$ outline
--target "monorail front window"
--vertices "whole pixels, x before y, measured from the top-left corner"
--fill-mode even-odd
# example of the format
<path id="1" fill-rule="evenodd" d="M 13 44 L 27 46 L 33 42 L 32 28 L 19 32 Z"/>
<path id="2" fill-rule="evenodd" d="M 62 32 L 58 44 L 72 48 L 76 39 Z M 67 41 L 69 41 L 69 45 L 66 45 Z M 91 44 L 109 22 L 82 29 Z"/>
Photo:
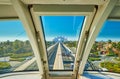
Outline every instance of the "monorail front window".
<path id="1" fill-rule="evenodd" d="M 41 16 L 40 18 L 42 21 L 43 27 L 45 38 L 47 50 L 48 59 L 49 67 L 50 70 L 72 70 L 73 68 L 74 62 L 77 46 L 78 41 L 79 37 L 82 27 L 84 20 L 85 17 L 83 16 Z"/>

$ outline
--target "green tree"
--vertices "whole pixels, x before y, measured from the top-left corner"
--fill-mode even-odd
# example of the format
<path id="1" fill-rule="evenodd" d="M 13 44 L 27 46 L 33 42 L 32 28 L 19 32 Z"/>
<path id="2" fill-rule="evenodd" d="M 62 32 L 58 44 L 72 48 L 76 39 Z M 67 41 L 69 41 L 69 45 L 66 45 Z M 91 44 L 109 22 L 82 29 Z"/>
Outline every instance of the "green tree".
<path id="1" fill-rule="evenodd" d="M 111 44 L 113 42 L 111 40 L 107 40 L 109 41 L 107 42 Z"/>
<path id="2" fill-rule="evenodd" d="M 119 50 L 118 54 L 119 58 L 120 58 L 120 42 L 118 42 L 117 47 L 116 45 L 118 52 Z"/>
<path id="3" fill-rule="evenodd" d="M 92 47 L 91 52 L 97 52 L 97 50 L 98 46 L 96 42 L 95 42 Z"/>
<path id="4" fill-rule="evenodd" d="M 113 42 L 112 45 L 112 47 L 118 51 L 117 53 L 119 58 L 120 58 L 120 42 L 117 43 Z"/>

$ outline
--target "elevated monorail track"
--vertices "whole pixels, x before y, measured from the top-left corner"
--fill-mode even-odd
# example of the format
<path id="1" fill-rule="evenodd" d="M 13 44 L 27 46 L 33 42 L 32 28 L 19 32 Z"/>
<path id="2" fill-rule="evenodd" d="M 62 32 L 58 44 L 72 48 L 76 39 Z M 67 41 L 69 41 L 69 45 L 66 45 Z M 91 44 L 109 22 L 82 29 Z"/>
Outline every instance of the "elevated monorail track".
<path id="1" fill-rule="evenodd" d="M 57 43 L 51 46 L 47 49 L 48 53 L 47 52 L 48 57 L 48 61 L 50 70 L 62 70 L 66 69 L 66 65 L 68 66 L 69 64 L 69 66 L 67 69 L 73 69 L 69 67 L 73 67 L 71 65 L 71 63 L 75 62 L 74 61 L 74 57 L 71 52 L 70 49 L 69 49 L 62 43 Z M 14 69 L 14 71 L 20 71 L 28 69 L 27 70 L 29 69 L 27 68 L 31 68 L 32 71 L 32 67 L 31 67 L 34 62 L 35 62 L 35 58 L 33 57 L 32 59 L 21 65 Z"/>

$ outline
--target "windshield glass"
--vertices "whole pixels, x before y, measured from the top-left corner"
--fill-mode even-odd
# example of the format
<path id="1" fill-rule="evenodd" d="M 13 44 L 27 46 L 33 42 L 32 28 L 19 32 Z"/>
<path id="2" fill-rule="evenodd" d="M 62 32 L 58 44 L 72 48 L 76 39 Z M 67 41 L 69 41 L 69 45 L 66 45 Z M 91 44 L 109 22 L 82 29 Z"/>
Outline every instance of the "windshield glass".
<path id="1" fill-rule="evenodd" d="M 0 21 L 0 74 L 2 74 L 8 72 L 20 71 L 31 70 L 38 70 L 36 64 L 36 67 L 33 66 L 35 62 L 35 58 L 33 52 L 28 38 L 22 24 L 20 20 L 3 20 L 5 21 Z"/>
<path id="2" fill-rule="evenodd" d="M 49 67 L 50 70 L 72 70 L 73 68 L 74 62 L 76 51 L 78 41 L 81 29 L 82 29 L 82 27 L 84 20 L 84 16 L 41 16 L 40 19 L 42 20 L 44 33 L 45 34 L 45 38 L 47 50 L 48 59 Z"/>
<path id="3" fill-rule="evenodd" d="M 113 21 L 107 20 L 104 24 L 96 39 L 95 43 L 93 45 L 91 51 L 89 55 L 88 61 L 85 67 L 85 70 L 97 70 L 106 71 L 120 73 L 120 21 Z"/>

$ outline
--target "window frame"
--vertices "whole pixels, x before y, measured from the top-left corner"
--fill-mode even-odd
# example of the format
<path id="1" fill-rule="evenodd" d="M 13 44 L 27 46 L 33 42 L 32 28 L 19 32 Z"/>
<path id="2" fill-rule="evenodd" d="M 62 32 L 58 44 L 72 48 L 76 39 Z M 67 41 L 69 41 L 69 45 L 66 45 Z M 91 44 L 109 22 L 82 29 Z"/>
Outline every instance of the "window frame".
<path id="1" fill-rule="evenodd" d="M 78 34 L 77 43 L 75 47 L 76 49 L 75 55 L 76 55 L 78 44 L 80 38 L 80 35 L 82 31 L 83 26 L 85 19 L 86 16 L 82 16 L 82 17 L 84 17 L 82 24 L 81 24 L 82 25 L 81 28 L 79 29 L 80 31 L 79 31 L 79 35 Z M 49 71 L 51 72 L 51 71 L 60 71 L 60 72 L 63 71 L 64 72 L 64 71 L 69 71 L 70 72 L 70 71 L 73 71 L 73 69 L 67 69 L 65 70 L 65 69 L 61 69 L 62 70 L 56 69 L 54 70 L 55 69 L 51 70 L 49 69 Z M 45 38 L 46 36 L 45 36 L 45 30 L 44 29 L 43 23 L 41 27 L 42 27 L 42 30 L 43 30 L 43 35 L 44 35 L 44 38 L 45 40 L 44 41 L 45 41 L 45 45 L 47 46 L 47 44 L 46 44 L 47 41 L 46 40 Z M 47 51 L 47 47 L 46 47 L 46 53 L 48 58 L 48 54 L 47 53 L 49 52 Z M 40 19 L 42 21 L 42 19 L 40 15 Z M 74 17 L 77 17 L 77 16 L 79 17 L 78 15 Z M 74 60 L 74 63 L 75 63 L 75 60 Z M 60 15 L 59 17 L 62 16 Z M 49 66 L 49 64 L 48 65 Z M 49 16 L 48 17 L 49 17 Z M 81 16 L 80 16 L 81 17 Z M 75 56 L 76 57 L 76 56 Z M 49 68 L 49 67 L 48 68 Z M 73 67 L 74 68 L 74 67 Z"/>
<path id="2" fill-rule="evenodd" d="M 70 75 L 75 74 L 76 70 L 77 68 L 78 70 L 79 65 L 75 65 L 79 62 L 76 61 L 80 60 L 81 55 L 78 54 L 80 54 L 81 46 L 83 45 L 83 41 L 85 45 L 85 41 L 84 38 L 86 38 L 85 35 L 86 31 L 89 30 L 90 26 L 90 24 L 92 21 L 93 17 L 95 13 L 95 9 L 93 5 L 87 6 L 89 5 L 80 5 L 71 7 L 70 10 L 66 11 L 65 11 L 66 9 L 65 10 L 63 9 L 68 7 L 72 5 L 60 5 L 58 6 L 54 5 L 53 6 L 57 6 L 55 7 L 57 8 L 55 10 L 53 9 L 49 6 L 52 6 L 52 5 L 48 5 L 47 4 L 47 8 L 46 5 L 43 5 L 42 4 L 43 11 L 41 11 L 41 5 L 33 5 L 33 6 L 30 11 L 31 11 L 33 18 L 33 20 L 37 21 L 35 23 L 35 28 L 37 28 L 37 30 L 38 30 L 40 34 L 39 35 L 40 39 L 42 42 L 42 44 L 40 45 L 42 45 L 44 49 L 40 51 L 42 52 L 40 53 L 44 53 L 44 58 L 43 56 L 44 60 L 46 60 L 47 62 L 44 64 L 42 64 L 46 67 L 45 68 L 49 74 L 49 75 L 53 72 L 54 72 L 54 74 L 58 72 L 59 70 L 57 71 L 49 71 L 48 62 L 47 57 L 47 53 L 46 49 L 47 51 L 45 44 L 45 40 L 43 32 L 42 23 L 40 19 L 39 21 L 39 17 L 42 16 L 48 16 L 53 15 L 57 16 L 55 15 L 60 16 L 70 16 L 68 15 L 73 16 L 71 15 L 76 16 L 84 16 L 85 18 L 84 17 L 84 21 L 81 31 L 81 35 L 79 35 L 78 43 L 76 52 L 76 56 L 77 56 L 79 57 L 75 57 L 74 66 L 73 71 L 69 71 L 71 72 L 72 72 L 72 74 L 68 73 L 68 75 Z M 77 11 L 72 10 L 74 9 L 71 9 L 75 7 L 79 7 L 80 8 L 75 10 Z M 64 71 L 67 73 L 68 71 Z M 56 10 L 57 9 L 59 9 L 61 10 Z"/>

